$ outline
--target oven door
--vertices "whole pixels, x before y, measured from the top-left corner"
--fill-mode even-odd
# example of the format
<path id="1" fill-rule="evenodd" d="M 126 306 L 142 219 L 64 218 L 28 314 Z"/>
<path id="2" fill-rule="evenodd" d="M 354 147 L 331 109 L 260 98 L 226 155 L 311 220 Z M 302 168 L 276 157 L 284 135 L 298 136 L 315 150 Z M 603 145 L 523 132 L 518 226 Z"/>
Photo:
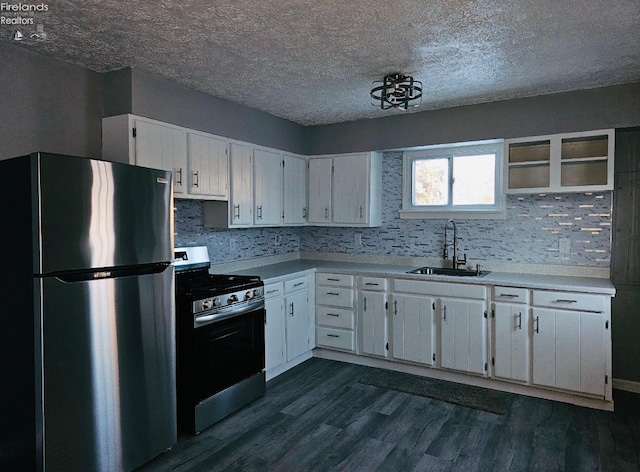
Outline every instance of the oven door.
<path id="1" fill-rule="evenodd" d="M 218 393 L 264 370 L 265 364 L 265 344 L 264 340 L 265 318 L 264 304 L 257 308 L 239 315 L 194 328 L 194 350 L 193 355 L 195 398 L 197 404 Z"/>

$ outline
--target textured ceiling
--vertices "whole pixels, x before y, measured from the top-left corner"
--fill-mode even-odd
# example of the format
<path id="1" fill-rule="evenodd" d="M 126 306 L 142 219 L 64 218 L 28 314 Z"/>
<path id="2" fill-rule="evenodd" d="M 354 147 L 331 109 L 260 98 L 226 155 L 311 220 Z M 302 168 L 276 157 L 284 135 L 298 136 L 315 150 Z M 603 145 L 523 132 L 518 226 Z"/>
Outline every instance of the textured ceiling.
<path id="1" fill-rule="evenodd" d="M 372 82 L 396 71 L 423 81 L 424 99 L 417 111 L 640 81 L 640 2 L 636 0 L 581 1 L 577 0 L 491 1 L 427 0 L 402 1 L 376 0 L 140 0 L 132 3 L 115 0 L 53 0 L 32 5 L 46 5 L 48 11 L 15 13 L 2 11 L 4 17 L 33 17 L 34 25 L 22 26 L 25 47 L 101 73 L 129 66 L 147 71 L 218 97 L 230 100 L 306 125 L 322 124 L 377 117 L 406 112 L 374 108 L 369 97 Z M 9 42 L 14 26 L 0 25 L 0 40 Z M 47 39 L 28 38 L 39 24 Z"/>

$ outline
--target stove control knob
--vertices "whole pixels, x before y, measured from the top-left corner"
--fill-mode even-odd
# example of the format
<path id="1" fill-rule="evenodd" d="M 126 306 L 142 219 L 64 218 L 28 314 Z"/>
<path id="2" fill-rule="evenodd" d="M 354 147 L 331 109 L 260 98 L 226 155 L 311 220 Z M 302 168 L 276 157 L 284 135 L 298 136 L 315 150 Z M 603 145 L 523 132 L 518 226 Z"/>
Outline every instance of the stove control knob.
<path id="1" fill-rule="evenodd" d="M 211 300 L 204 300 L 202 303 L 202 310 L 208 310 L 212 308 L 212 304 Z"/>
<path id="2" fill-rule="evenodd" d="M 213 301 L 213 307 L 219 307 L 221 305 L 221 301 L 220 298 L 217 297 L 212 299 Z"/>
<path id="3" fill-rule="evenodd" d="M 230 304 L 238 301 L 238 298 L 236 294 L 232 295 L 228 298 L 227 302 Z"/>
<path id="4" fill-rule="evenodd" d="M 250 299 L 254 298 L 255 295 L 253 291 L 250 290 L 245 293 L 244 298 L 246 300 L 250 300 Z"/>

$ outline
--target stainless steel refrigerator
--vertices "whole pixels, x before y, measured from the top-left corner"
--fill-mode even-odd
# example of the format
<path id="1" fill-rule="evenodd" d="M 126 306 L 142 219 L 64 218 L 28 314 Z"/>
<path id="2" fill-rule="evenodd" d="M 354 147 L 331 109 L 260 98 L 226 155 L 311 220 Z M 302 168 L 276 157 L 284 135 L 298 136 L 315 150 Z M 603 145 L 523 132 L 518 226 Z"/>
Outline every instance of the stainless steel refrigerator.
<path id="1" fill-rule="evenodd" d="M 0 187 L 0 232 L 2 239 L 0 262 L 0 470 L 91 471 L 130 471 L 176 443 L 174 283 L 173 260 L 173 200 L 171 176 L 169 172 L 95 160 L 41 153 L 34 154 L 0 162 L 0 174 L 5 178 Z"/>

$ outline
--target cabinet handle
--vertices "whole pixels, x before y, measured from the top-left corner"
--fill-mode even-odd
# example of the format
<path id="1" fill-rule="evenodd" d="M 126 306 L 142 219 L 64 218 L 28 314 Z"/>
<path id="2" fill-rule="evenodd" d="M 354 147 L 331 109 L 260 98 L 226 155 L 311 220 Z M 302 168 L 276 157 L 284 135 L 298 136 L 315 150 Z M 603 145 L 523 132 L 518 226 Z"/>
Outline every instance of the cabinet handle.
<path id="1" fill-rule="evenodd" d="M 535 320 L 536 327 L 535 328 L 535 332 L 538 333 L 539 333 L 539 317 L 536 317 Z"/>
<path id="2" fill-rule="evenodd" d="M 398 314 L 397 305 L 397 300 L 394 300 L 394 315 L 397 315 Z"/>
<path id="3" fill-rule="evenodd" d="M 339 296 L 339 293 L 332 292 L 328 292 L 325 294 L 335 296 Z"/>
<path id="4" fill-rule="evenodd" d="M 182 185 L 182 168 L 178 168 L 176 171 L 177 177 L 176 181 L 176 185 Z"/>
<path id="5" fill-rule="evenodd" d="M 363 311 L 367 311 L 367 298 L 365 297 L 363 297 Z"/>
<path id="6" fill-rule="evenodd" d="M 577 303 L 577 300 L 565 299 L 559 299 L 555 300 L 555 303 Z"/>
<path id="7" fill-rule="evenodd" d="M 303 218 L 306 219 L 307 217 L 307 209 L 305 208 L 303 208 Z"/>
<path id="8" fill-rule="evenodd" d="M 361 205 L 359 208 L 359 218 L 362 219 L 363 217 L 363 208 Z"/>
<path id="9" fill-rule="evenodd" d="M 240 204 L 236 204 L 235 206 L 234 204 L 234 219 L 239 219 L 240 217 Z"/>
<path id="10" fill-rule="evenodd" d="M 328 219 L 329 215 L 329 211 L 328 207 L 325 207 L 325 219 Z"/>
<path id="11" fill-rule="evenodd" d="M 290 305 L 290 314 L 292 318 L 294 315 L 294 306 L 293 301 Z"/>
<path id="12" fill-rule="evenodd" d="M 519 298 L 519 295 L 513 294 L 505 294 L 501 293 L 500 295 L 499 293 L 499 297 L 515 298 Z"/>
<path id="13" fill-rule="evenodd" d="M 327 278 L 327 281 L 334 281 L 336 282 L 341 280 L 337 278 L 336 278 Z"/>
<path id="14" fill-rule="evenodd" d="M 262 206 L 257 206 L 256 213 L 257 213 L 257 217 L 258 219 L 262 219 Z"/>
<path id="15" fill-rule="evenodd" d="M 279 290 L 275 289 L 274 290 L 270 290 L 266 291 L 266 294 L 276 293 Z"/>
<path id="16" fill-rule="evenodd" d="M 443 320 L 446 321 L 447 319 L 447 310 L 446 306 L 447 305 L 443 306 Z"/>
<path id="17" fill-rule="evenodd" d="M 331 313 L 327 313 L 327 316 L 338 317 L 340 317 L 340 315 L 338 314 Z"/>
<path id="18" fill-rule="evenodd" d="M 194 181 L 194 187 L 198 187 L 199 185 L 199 178 L 198 171 L 196 171 L 193 173 Z"/>
<path id="19" fill-rule="evenodd" d="M 370 286 L 377 286 L 380 284 L 376 283 L 365 283 L 365 285 Z"/>
<path id="20" fill-rule="evenodd" d="M 299 283 L 295 283 L 293 286 L 293 287 L 297 287 L 305 284 L 303 283 L 305 282 L 297 282 Z"/>
<path id="21" fill-rule="evenodd" d="M 333 334 L 327 334 L 327 337 L 339 338 L 339 335 Z"/>
<path id="22" fill-rule="evenodd" d="M 517 314 L 518 322 L 517 328 L 520 330 L 522 329 L 522 313 Z"/>

